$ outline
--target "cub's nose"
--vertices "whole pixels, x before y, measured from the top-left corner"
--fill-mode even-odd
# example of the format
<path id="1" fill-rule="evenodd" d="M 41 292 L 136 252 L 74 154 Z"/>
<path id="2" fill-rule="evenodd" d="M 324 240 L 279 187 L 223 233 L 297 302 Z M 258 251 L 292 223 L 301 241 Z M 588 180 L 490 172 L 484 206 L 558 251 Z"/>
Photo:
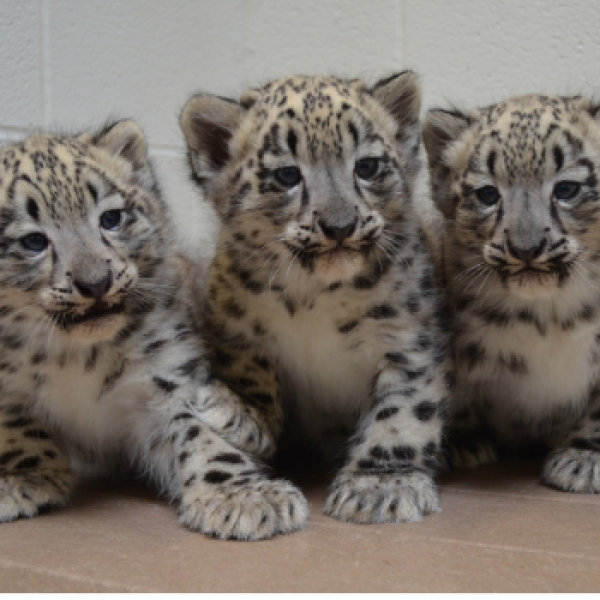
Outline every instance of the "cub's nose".
<path id="1" fill-rule="evenodd" d="M 539 244 L 526 248 L 515 247 L 508 238 L 508 248 L 511 254 L 516 258 L 527 264 L 540 256 L 546 247 L 547 241 L 545 237 Z"/>
<path id="2" fill-rule="evenodd" d="M 344 240 L 352 236 L 356 228 L 357 218 L 356 218 L 351 222 L 343 226 L 331 225 L 327 224 L 323 219 L 319 219 L 318 223 L 322 231 L 326 238 L 336 241 L 338 245 L 342 244 Z"/>
<path id="3" fill-rule="evenodd" d="M 99 280 L 92 282 L 79 279 L 73 281 L 74 285 L 81 295 L 88 298 L 93 298 L 98 302 L 100 302 L 104 295 L 111 289 L 113 281 L 112 273 L 108 272 L 104 277 Z"/>

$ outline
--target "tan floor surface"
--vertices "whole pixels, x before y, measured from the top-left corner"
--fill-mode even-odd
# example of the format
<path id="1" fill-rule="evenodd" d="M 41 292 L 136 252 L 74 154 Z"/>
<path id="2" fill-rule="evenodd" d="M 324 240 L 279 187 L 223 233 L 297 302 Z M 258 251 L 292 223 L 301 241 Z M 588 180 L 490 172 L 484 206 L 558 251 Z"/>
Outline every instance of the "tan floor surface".
<path id="1" fill-rule="evenodd" d="M 299 480 L 313 508 L 308 530 L 261 543 L 221 542 L 190 533 L 178 524 L 175 508 L 156 498 L 154 492 L 138 484 L 94 482 L 82 483 L 70 507 L 38 518 L 0 525 L 0 591 L 133 591 L 324 592 L 477 591 L 600 592 L 600 496 L 571 495 L 544 488 L 537 483 L 538 463 L 508 463 L 483 469 L 455 472 L 442 479 L 442 512 L 414 524 L 363 526 L 338 522 L 320 514 L 326 488 L 322 482 Z"/>

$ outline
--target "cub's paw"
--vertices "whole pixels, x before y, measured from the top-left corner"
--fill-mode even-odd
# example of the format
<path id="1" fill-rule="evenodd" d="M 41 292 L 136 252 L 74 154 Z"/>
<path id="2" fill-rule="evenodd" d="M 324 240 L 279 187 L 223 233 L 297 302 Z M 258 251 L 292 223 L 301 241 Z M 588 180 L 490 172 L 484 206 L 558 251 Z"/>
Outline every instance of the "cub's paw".
<path id="1" fill-rule="evenodd" d="M 488 440 L 476 439 L 457 442 L 452 442 L 447 445 L 440 457 L 440 464 L 442 469 L 459 468 L 473 468 L 498 462 L 498 458 L 496 446 Z"/>
<path id="2" fill-rule="evenodd" d="M 47 470 L 38 472 L 4 474 L 0 476 L 0 522 L 12 521 L 22 517 L 30 518 L 48 509 L 64 506 L 68 501 L 74 485 L 74 478 L 71 472 L 67 470 Z"/>
<path id="3" fill-rule="evenodd" d="M 271 458 L 276 449 L 275 441 L 253 408 L 243 405 L 241 401 L 232 396 L 232 394 L 225 386 L 221 385 L 203 388 L 198 393 L 198 417 L 215 432 L 236 448 L 263 459 Z"/>
<path id="4" fill-rule="evenodd" d="M 600 493 L 600 452 L 569 448 L 557 450 L 550 454 L 545 463 L 542 474 L 542 481 L 549 486 L 566 491 L 580 493 Z"/>
<path id="5" fill-rule="evenodd" d="M 414 472 L 406 474 L 377 474 L 369 475 L 342 471 L 336 478 L 331 487 L 324 509 L 325 513 L 340 520 L 358 523 L 392 523 L 420 521 L 423 516 L 440 510 L 437 489 L 431 477 L 423 472 Z"/>
<path id="6" fill-rule="evenodd" d="M 192 490 L 186 491 L 182 499 L 180 511 L 180 521 L 190 529 L 225 540 L 234 539 L 251 541 L 271 538 L 277 534 L 284 534 L 303 529 L 307 523 L 309 511 L 308 503 L 300 491 L 287 481 L 281 480 L 260 480 L 237 487 L 230 485 L 202 485 Z"/>

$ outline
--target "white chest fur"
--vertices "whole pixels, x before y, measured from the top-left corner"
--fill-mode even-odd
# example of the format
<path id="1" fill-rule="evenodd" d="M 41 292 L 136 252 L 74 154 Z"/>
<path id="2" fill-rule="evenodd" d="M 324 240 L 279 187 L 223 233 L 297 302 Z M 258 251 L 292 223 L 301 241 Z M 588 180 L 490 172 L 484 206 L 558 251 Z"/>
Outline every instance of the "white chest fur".
<path id="1" fill-rule="evenodd" d="M 354 331 L 344 334 L 339 331 L 339 322 L 343 314 L 348 314 L 348 320 L 361 312 L 361 307 L 355 304 L 350 305 L 340 293 L 329 297 L 320 297 L 310 309 L 308 305 L 297 308 L 292 317 L 278 301 L 262 303 L 261 309 L 271 334 L 270 357 L 276 361 L 281 382 L 283 399 L 289 417 L 294 419 L 293 429 L 302 429 L 304 435 L 315 436 L 329 427 L 352 426 L 360 415 L 369 405 L 372 380 L 381 352 L 375 352 L 373 345 L 375 336 L 365 331 L 370 325 L 363 321 Z"/>
<path id="2" fill-rule="evenodd" d="M 590 386 L 595 380 L 597 368 L 591 362 L 597 327 L 587 323 L 567 332 L 559 327 L 550 327 L 543 337 L 525 325 L 502 329 L 490 327 L 484 339 L 486 354 L 492 358 L 485 369 L 478 370 L 476 376 L 479 381 L 487 377 L 486 396 L 492 400 L 502 412 L 518 410 L 522 414 L 541 419 L 561 408 L 571 407 L 575 410 L 587 402 Z M 506 357 L 517 356 L 524 357 L 526 364 L 526 373 L 513 373 L 502 365 L 500 356 Z"/>

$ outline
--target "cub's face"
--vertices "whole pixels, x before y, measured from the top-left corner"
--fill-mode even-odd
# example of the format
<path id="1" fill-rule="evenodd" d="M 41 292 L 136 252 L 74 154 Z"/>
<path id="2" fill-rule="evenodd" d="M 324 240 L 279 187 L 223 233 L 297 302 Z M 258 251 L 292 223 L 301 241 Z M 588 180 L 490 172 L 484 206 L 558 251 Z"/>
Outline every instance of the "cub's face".
<path id="1" fill-rule="evenodd" d="M 161 255 L 163 244 L 159 229 L 164 219 L 162 206 L 153 193 L 151 175 L 146 162 L 146 146 L 141 130 L 131 122 L 124 121 L 114 125 L 95 137 L 86 134 L 77 138 L 62 138 L 55 136 L 36 136 L 0 151 L 0 303 L 17 310 L 26 320 L 36 324 L 39 335 L 57 331 L 71 338 L 93 342 L 112 338 L 127 325 L 150 291 L 149 279 Z"/>
<path id="2" fill-rule="evenodd" d="M 190 160 L 193 171 L 238 241 L 268 252 L 274 268 L 304 270 L 326 281 L 350 278 L 359 271 L 368 257 L 375 252 L 393 255 L 398 242 L 398 225 L 411 192 L 412 180 L 417 169 L 419 90 L 415 75 L 408 73 L 383 82 L 369 91 L 363 83 L 316 77 L 296 77 L 279 80 L 245 94 L 239 104 L 208 96 L 196 96 L 189 101 L 182 116 L 182 125 L 190 150 Z M 223 138 L 216 142 L 216 129 Z"/>
<path id="3" fill-rule="evenodd" d="M 435 200 L 448 220 L 453 233 L 454 270 L 464 288 L 470 280 L 475 289 L 501 286 L 512 294 L 529 298 L 551 296 L 568 284 L 582 285 L 598 276 L 590 272 L 600 260 L 600 233 L 597 171 L 600 167 L 600 126 L 596 117 L 597 110 L 587 99 L 532 96 L 514 98 L 500 104 L 466 115 L 441 111 L 430 111 L 423 134 L 431 161 Z"/>

